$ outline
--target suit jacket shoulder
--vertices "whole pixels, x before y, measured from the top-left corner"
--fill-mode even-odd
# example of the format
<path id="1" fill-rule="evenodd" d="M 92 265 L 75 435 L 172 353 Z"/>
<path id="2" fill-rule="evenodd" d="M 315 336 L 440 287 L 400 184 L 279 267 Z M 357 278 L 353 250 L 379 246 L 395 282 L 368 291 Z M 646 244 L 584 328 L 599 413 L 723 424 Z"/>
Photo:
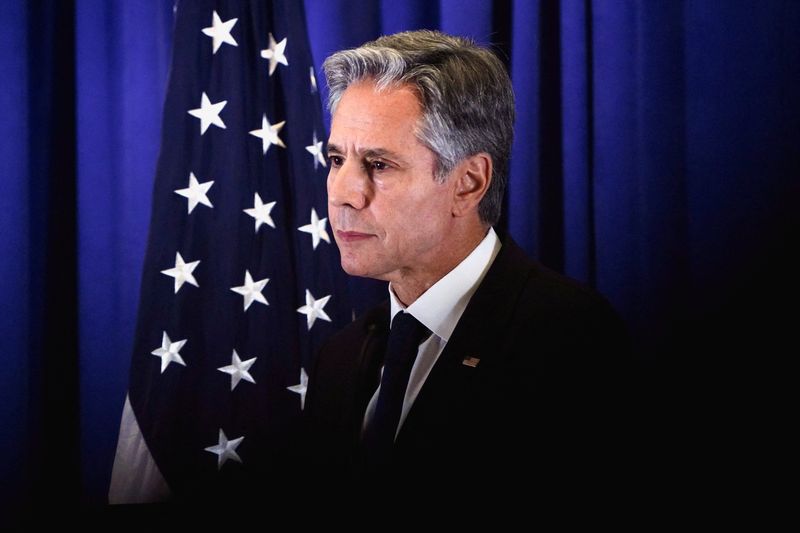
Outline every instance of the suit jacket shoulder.
<path id="1" fill-rule="evenodd" d="M 347 475 L 354 461 L 360 435 L 361 422 L 371 395 L 377 387 L 389 326 L 389 305 L 387 301 L 362 316 L 331 337 L 321 348 L 310 373 L 304 413 L 305 440 L 304 453 L 310 461 L 316 478 Z"/>

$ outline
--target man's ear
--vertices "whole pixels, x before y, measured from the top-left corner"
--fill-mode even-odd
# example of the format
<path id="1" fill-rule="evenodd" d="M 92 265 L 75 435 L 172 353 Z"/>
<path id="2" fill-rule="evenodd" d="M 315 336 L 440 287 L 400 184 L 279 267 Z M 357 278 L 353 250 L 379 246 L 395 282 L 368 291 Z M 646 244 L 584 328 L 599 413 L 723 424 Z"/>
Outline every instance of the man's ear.
<path id="1" fill-rule="evenodd" d="M 455 168 L 455 175 L 451 177 L 456 180 L 454 187 L 453 215 L 457 217 L 463 216 L 475 210 L 487 191 L 492 179 L 492 159 L 485 151 L 466 158 Z"/>

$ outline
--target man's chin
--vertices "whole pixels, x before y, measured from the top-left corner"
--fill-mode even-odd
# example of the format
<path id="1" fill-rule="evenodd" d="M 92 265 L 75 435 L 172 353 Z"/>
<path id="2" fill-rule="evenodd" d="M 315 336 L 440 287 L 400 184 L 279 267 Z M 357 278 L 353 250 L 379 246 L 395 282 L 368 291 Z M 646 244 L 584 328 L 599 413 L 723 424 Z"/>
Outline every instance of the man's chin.
<path id="1" fill-rule="evenodd" d="M 375 271 L 362 264 L 345 261 L 343 257 L 341 264 L 342 269 L 350 276 L 367 278 L 381 280 L 386 280 L 385 277 L 375 272 Z"/>
<path id="2" fill-rule="evenodd" d="M 355 264 L 346 261 L 342 258 L 341 265 L 342 269 L 349 275 L 359 277 L 368 277 L 368 271 L 360 265 Z"/>

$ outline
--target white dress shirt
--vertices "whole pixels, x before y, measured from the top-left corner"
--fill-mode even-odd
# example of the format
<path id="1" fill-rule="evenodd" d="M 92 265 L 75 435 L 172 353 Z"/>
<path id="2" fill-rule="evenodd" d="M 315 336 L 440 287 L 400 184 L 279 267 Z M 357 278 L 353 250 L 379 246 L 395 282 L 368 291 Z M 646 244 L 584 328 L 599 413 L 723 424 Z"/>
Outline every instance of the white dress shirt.
<path id="1" fill-rule="evenodd" d="M 390 283 L 389 292 L 392 321 L 398 312 L 405 310 L 432 332 L 431 336 L 420 345 L 408 382 L 396 436 L 403 424 L 428 375 L 445 347 L 468 303 L 500 250 L 501 244 L 494 230 L 490 228 L 485 237 L 471 253 L 452 270 L 432 286 L 407 308 L 397 299 Z M 368 404 L 362 427 L 362 431 L 372 417 L 375 410 L 380 389 L 380 385 Z"/>

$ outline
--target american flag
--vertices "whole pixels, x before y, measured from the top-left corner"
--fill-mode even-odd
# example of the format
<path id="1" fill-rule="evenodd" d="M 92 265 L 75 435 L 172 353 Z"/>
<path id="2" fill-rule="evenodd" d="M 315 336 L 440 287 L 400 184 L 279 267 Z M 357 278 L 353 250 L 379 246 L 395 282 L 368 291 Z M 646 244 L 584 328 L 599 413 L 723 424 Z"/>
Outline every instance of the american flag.
<path id="1" fill-rule="evenodd" d="M 323 149 L 326 136 L 301 2 L 293 1 L 192 1 L 177 4 L 172 65 L 164 113 L 162 143 L 155 182 L 151 223 L 132 360 L 129 399 L 143 439 L 173 495 L 189 495 L 212 488 L 267 482 L 282 468 L 295 439 L 305 396 L 306 374 L 317 347 L 351 318 L 344 275 L 327 225 L 325 183 L 327 171 Z"/>

